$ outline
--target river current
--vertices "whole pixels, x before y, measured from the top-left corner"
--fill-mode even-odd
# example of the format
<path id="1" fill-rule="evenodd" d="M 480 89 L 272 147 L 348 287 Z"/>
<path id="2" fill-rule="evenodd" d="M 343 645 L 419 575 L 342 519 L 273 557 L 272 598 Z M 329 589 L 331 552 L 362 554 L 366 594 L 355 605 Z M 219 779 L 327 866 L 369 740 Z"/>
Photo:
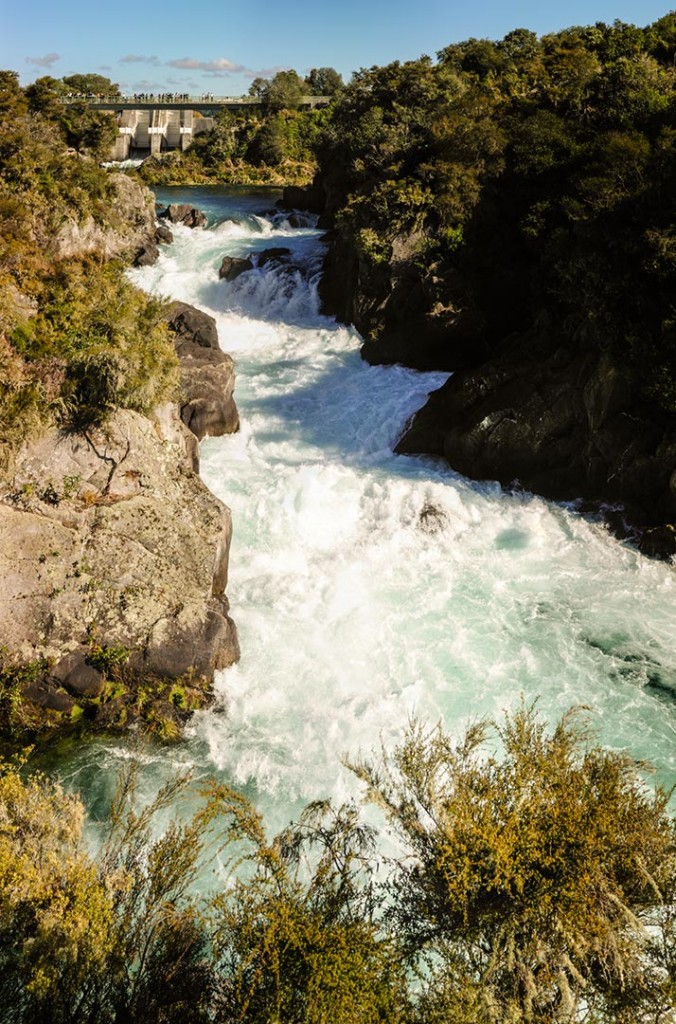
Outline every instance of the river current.
<path id="1" fill-rule="evenodd" d="M 284 215 L 273 213 L 278 191 L 213 188 L 160 190 L 159 199 L 199 205 L 211 219 L 205 231 L 177 228 L 156 265 L 132 272 L 132 280 L 148 291 L 194 304 L 217 318 L 221 346 L 237 361 L 236 399 L 242 422 L 239 434 L 202 442 L 201 473 L 208 486 L 232 509 L 234 526 L 228 594 L 241 641 L 242 661 L 216 678 L 217 707 L 194 717 L 185 743 L 172 749 L 142 752 L 143 770 L 151 787 L 179 765 L 218 775 L 250 794 L 273 829 L 284 826 L 308 800 L 329 797 L 339 801 L 358 790 L 343 760 L 397 744 L 411 715 L 442 723 L 455 734 L 469 722 L 538 698 L 540 711 L 552 722 L 572 705 L 584 704 L 602 742 L 654 762 L 657 780 L 669 786 L 676 780 L 676 576 L 671 566 L 648 560 L 573 509 L 527 493 L 507 494 L 494 482 L 469 482 L 435 459 L 395 456 L 391 449 L 410 416 L 447 375 L 367 365 L 360 358 L 358 333 L 320 314 L 316 291 L 322 252 L 321 233 L 311 226 L 292 228 Z M 109 791 L 116 761 L 129 755 L 128 745 L 110 741 L 81 750 L 70 767 L 71 779 L 93 807 Z M 223 255 L 241 256 L 273 246 L 289 247 L 296 270 L 265 265 L 229 282 L 217 279 Z"/>

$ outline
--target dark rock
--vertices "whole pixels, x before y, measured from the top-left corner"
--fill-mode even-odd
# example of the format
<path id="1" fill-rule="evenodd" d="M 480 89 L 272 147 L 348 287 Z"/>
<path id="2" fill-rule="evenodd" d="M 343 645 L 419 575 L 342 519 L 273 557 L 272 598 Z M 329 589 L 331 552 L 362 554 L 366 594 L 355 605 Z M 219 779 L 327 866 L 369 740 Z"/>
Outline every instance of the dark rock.
<path id="1" fill-rule="evenodd" d="M 169 244 L 173 242 L 174 238 L 173 234 L 170 229 L 163 225 L 158 225 L 156 228 L 155 237 L 155 241 Z"/>
<path id="2" fill-rule="evenodd" d="M 181 356 L 180 343 L 187 342 L 206 348 L 220 351 L 217 328 L 215 319 L 207 314 L 186 303 L 175 302 L 169 307 L 168 324 L 170 329 L 176 336 L 176 344 L 179 357 Z"/>
<path id="3" fill-rule="evenodd" d="M 157 215 L 162 219 L 166 219 L 175 224 L 183 224 L 190 228 L 204 227 L 207 223 L 207 218 L 203 212 L 196 208 L 192 207 L 188 204 L 171 204 Z"/>
<path id="4" fill-rule="evenodd" d="M 322 189 L 312 185 L 310 186 L 286 186 L 283 191 L 283 197 L 280 205 L 287 209 L 292 209 L 306 210 L 312 213 L 321 214 L 325 208 L 325 197 Z"/>
<path id="5" fill-rule="evenodd" d="M 521 486 L 556 499 L 586 498 L 622 502 L 627 508 L 626 520 L 650 528 L 673 522 L 676 515 L 676 416 L 644 402 L 638 390 L 608 355 L 559 349 L 545 357 L 527 353 L 522 342 L 477 368 L 456 373 L 440 390 L 432 394 L 396 447 L 399 453 L 426 453 L 444 456 L 454 469 L 475 479 L 495 479 L 510 487 L 517 480 Z M 646 544 L 661 542 L 669 537 L 662 532 Z"/>
<path id="6" fill-rule="evenodd" d="M 139 267 L 153 265 L 157 260 L 159 256 L 159 250 L 154 240 L 148 239 L 144 247 L 139 250 L 134 258 L 133 265 Z"/>
<path id="7" fill-rule="evenodd" d="M 448 516 L 444 510 L 427 502 L 421 510 L 419 516 L 419 527 L 423 532 L 431 534 L 437 533 L 444 529 L 448 523 Z"/>
<path id="8" fill-rule="evenodd" d="M 242 274 L 253 269 L 253 263 L 250 257 L 244 258 L 225 256 L 219 270 L 219 278 L 229 281 L 233 281 Z"/>
<path id="9" fill-rule="evenodd" d="M 67 655 L 56 664 L 51 671 L 51 677 L 56 680 L 67 690 L 76 696 L 80 695 L 94 697 L 99 696 L 103 689 L 104 681 L 102 674 L 87 662 L 87 650 L 81 650 Z"/>
<path id="10" fill-rule="evenodd" d="M 237 431 L 239 427 L 239 416 L 233 396 L 235 381 L 234 360 L 220 349 L 215 319 L 187 304 L 176 302 L 170 307 L 168 323 L 175 336 L 175 348 L 180 361 L 181 378 L 180 399 L 180 414 L 183 422 L 199 440 L 206 436 L 219 436 Z"/>
<path id="11" fill-rule="evenodd" d="M 255 258 L 257 267 L 262 267 L 271 262 L 279 262 L 284 260 L 291 252 L 290 248 L 282 247 L 272 247 L 262 251 L 257 254 L 253 254 Z"/>
<path id="12" fill-rule="evenodd" d="M 22 696 L 45 709 L 61 712 L 70 713 L 75 703 L 72 697 L 62 690 L 55 688 L 46 682 L 32 682 L 22 686 Z"/>
<path id="13" fill-rule="evenodd" d="M 639 542 L 639 548 L 644 554 L 666 560 L 676 556 L 676 524 L 669 523 L 659 527 L 647 529 L 643 532 Z"/>

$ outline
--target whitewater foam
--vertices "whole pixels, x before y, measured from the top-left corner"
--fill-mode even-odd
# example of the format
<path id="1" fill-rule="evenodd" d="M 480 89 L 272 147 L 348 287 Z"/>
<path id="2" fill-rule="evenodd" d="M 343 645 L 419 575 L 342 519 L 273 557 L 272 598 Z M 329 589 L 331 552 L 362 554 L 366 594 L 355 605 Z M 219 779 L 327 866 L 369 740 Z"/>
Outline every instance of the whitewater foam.
<path id="1" fill-rule="evenodd" d="M 236 356 L 241 433 L 202 444 L 202 473 L 207 484 L 233 509 L 234 535 L 228 592 L 241 640 L 242 662 L 217 677 L 218 709 L 196 714 L 180 758 L 204 771 L 216 770 L 254 796 L 273 826 L 282 825 L 309 799 L 355 793 L 355 783 L 341 759 L 397 742 L 411 714 L 442 721 L 454 732 L 476 716 L 499 715 L 522 699 L 539 698 L 541 710 L 553 720 L 574 704 L 586 704 L 603 742 L 656 762 L 659 779 L 669 785 L 676 776 L 675 720 L 676 657 L 673 640 L 676 599 L 673 568 L 646 559 L 573 510 L 527 494 L 505 494 L 496 483 L 470 483 L 436 460 L 393 456 L 392 447 L 409 417 L 446 378 L 395 367 L 369 367 L 359 359 L 357 333 L 321 315 L 316 294 L 322 235 L 310 226 L 291 228 L 287 217 L 260 213 L 276 197 L 222 190 L 210 198 L 212 227 L 202 232 L 180 229 L 155 266 L 133 271 L 133 279 L 146 289 L 195 304 L 216 317 L 222 347 Z M 271 265 L 245 273 L 233 283 L 217 280 L 223 255 L 243 256 L 277 243 L 292 249 L 292 269 Z"/>

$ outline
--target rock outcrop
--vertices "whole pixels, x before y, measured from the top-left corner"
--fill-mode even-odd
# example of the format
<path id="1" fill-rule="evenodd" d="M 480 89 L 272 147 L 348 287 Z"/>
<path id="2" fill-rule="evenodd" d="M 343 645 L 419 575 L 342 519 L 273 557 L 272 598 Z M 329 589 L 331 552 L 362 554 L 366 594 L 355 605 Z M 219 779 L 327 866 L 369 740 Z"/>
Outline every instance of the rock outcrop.
<path id="1" fill-rule="evenodd" d="M 339 321 L 354 324 L 364 339 L 361 356 L 372 365 L 398 363 L 420 370 L 452 370 L 476 362 L 485 352 L 475 320 L 468 306 L 462 285 L 449 269 L 430 265 L 421 273 L 420 260 L 425 248 L 425 237 L 419 232 L 403 232 L 388 243 L 388 250 L 381 252 L 376 240 L 355 239 L 350 234 L 335 230 L 327 235 L 329 246 L 319 287 L 324 312 L 334 315 Z"/>
<path id="2" fill-rule="evenodd" d="M 214 318 L 185 303 L 175 302 L 170 308 L 168 316 L 169 326 L 175 336 L 175 344 L 180 363 L 180 413 L 182 421 L 198 439 L 235 432 L 239 426 L 239 418 L 233 395 L 235 380 L 234 362 L 231 357 L 220 349 L 216 324 Z"/>
<path id="3" fill-rule="evenodd" d="M 439 391 L 433 393 L 397 445 L 398 453 L 426 453 L 444 456 L 454 469 L 475 479 L 496 479 L 508 486 L 516 484 L 556 499 L 584 498 L 624 503 L 630 522 L 644 532 L 643 547 L 651 554 L 673 554 L 673 530 L 664 524 L 676 522 L 676 416 L 649 404 L 608 354 L 574 352 L 562 347 L 546 358 L 528 354 L 523 343 L 509 348 L 477 368 L 456 373 Z"/>
<path id="4" fill-rule="evenodd" d="M 123 651 L 127 668 L 137 680 L 187 677 L 210 682 L 215 671 L 236 661 L 239 647 L 225 596 L 231 528 L 230 512 L 206 487 L 195 473 L 196 441 L 180 421 L 174 406 L 163 406 L 152 421 L 130 411 L 118 411 L 104 428 L 82 436 L 52 429 L 20 452 L 11 479 L 0 484 L 0 637 L 16 662 L 42 666 L 23 686 L 23 697 L 55 711 L 69 711 L 79 696 L 99 697 L 103 684 L 101 669 L 91 651 Z"/>
<path id="5" fill-rule="evenodd" d="M 55 259 L 80 258 L 89 254 L 96 255 L 104 260 L 119 258 L 132 262 L 138 254 L 155 240 L 155 210 L 153 197 L 147 188 L 124 174 L 111 174 L 109 179 L 114 191 L 107 212 L 107 222 L 104 227 L 90 216 L 81 223 L 73 219 L 67 219 L 49 242 Z"/>
<path id="6" fill-rule="evenodd" d="M 182 224 L 190 228 L 200 228 L 206 226 L 207 222 L 207 217 L 202 211 L 187 204 L 170 204 L 166 209 L 158 213 L 158 218 L 165 219 L 174 224 Z"/>
<path id="7" fill-rule="evenodd" d="M 229 281 L 233 281 L 242 274 L 253 269 L 253 263 L 250 257 L 244 258 L 233 257 L 226 255 L 223 259 L 219 271 L 219 279 L 223 279 Z"/>

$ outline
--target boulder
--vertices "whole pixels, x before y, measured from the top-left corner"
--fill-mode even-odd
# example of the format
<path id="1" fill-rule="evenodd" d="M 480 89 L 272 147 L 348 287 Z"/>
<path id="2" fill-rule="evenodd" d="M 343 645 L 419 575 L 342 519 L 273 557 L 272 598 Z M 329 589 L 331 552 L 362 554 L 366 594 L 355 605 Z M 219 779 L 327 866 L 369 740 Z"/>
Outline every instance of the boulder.
<path id="1" fill-rule="evenodd" d="M 242 274 L 254 268 L 251 257 L 241 258 L 225 256 L 219 269 L 219 278 L 229 281 L 233 281 Z"/>
<path id="2" fill-rule="evenodd" d="M 645 533 L 644 551 L 670 555 L 674 542 L 671 524 L 676 518 L 676 416 L 645 401 L 640 391 L 608 354 L 561 349 L 541 357 L 533 338 L 528 345 L 521 340 L 479 367 L 455 373 L 416 415 L 395 449 L 401 454 L 425 453 L 443 456 L 455 470 L 475 479 L 495 479 L 507 486 L 518 485 L 555 499 L 580 498 L 621 502 L 625 507 L 626 535 L 634 537 L 636 528 Z"/>
<path id="3" fill-rule="evenodd" d="M 50 671 L 50 681 L 54 680 L 73 695 L 96 697 L 100 695 L 104 686 L 103 675 L 87 661 L 88 651 L 86 647 L 64 656 Z"/>
<path id="4" fill-rule="evenodd" d="M 234 360 L 220 349 L 215 319 L 187 304 L 176 302 L 170 307 L 168 323 L 175 336 L 176 349 L 180 362 L 181 381 L 180 388 L 180 413 L 182 421 L 199 440 L 206 436 L 219 436 L 236 431 L 239 427 L 239 416 L 233 396 L 235 381 Z"/>
<path id="5" fill-rule="evenodd" d="M 213 317 L 189 304 L 176 301 L 171 304 L 168 313 L 168 326 L 175 336 L 176 349 L 180 359 L 183 351 L 182 346 L 183 342 L 220 351 L 216 322 Z M 191 351 L 187 347 L 186 352 Z"/>
<path id="6" fill-rule="evenodd" d="M 210 680 L 214 671 L 238 659 L 238 643 L 225 596 L 231 524 L 230 513 L 193 472 L 189 454 L 192 443 L 175 444 L 174 437 L 188 434 L 175 411 L 171 417 L 165 408 L 163 417 L 152 421 L 130 411 L 116 411 L 105 428 L 83 436 L 52 429 L 19 452 L 11 479 L 0 484 L 0 633 L 4 646 L 20 664 L 45 659 L 53 663 L 49 680 L 36 685 L 44 700 L 68 705 L 68 695 L 57 696 L 62 688 L 78 695 L 95 695 L 101 681 L 85 655 L 93 636 L 101 647 L 124 647 L 132 652 L 133 665 L 140 671 L 173 677 L 189 671 Z"/>
<path id="7" fill-rule="evenodd" d="M 170 204 L 166 209 L 160 212 L 158 216 L 163 219 L 166 219 L 175 224 L 182 224 L 190 228 L 204 227 L 207 223 L 207 217 L 202 211 L 187 204 Z"/>
<path id="8" fill-rule="evenodd" d="M 280 262 L 290 255 L 291 251 L 288 247 L 271 247 L 260 252 L 254 255 L 257 267 L 262 267 L 271 262 Z"/>
<path id="9" fill-rule="evenodd" d="M 155 242 L 160 243 L 170 244 L 173 242 L 174 238 L 173 234 L 170 229 L 163 225 L 157 225 L 155 231 Z"/>
<path id="10" fill-rule="evenodd" d="M 149 238 L 136 255 L 133 261 L 133 266 L 140 267 L 153 265 L 159 257 L 159 250 L 155 241 Z"/>

